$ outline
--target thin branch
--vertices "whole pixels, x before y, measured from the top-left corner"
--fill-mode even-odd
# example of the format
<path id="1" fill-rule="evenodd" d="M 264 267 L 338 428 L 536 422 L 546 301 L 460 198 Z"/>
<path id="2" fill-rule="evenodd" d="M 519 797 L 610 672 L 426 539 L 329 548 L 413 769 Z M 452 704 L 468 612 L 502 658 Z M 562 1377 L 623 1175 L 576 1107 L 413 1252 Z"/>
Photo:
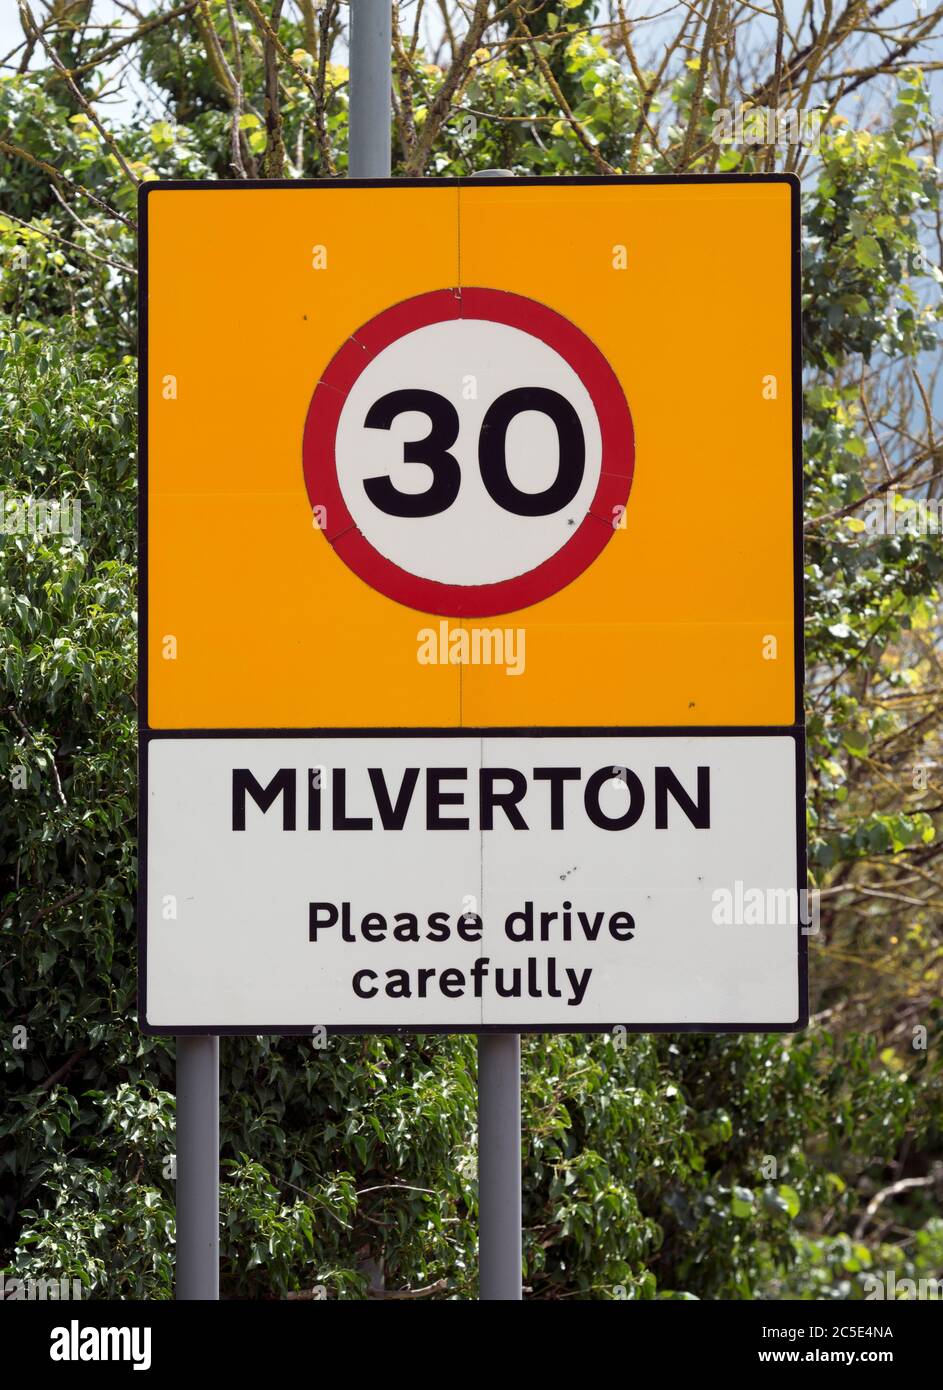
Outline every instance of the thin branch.
<path id="1" fill-rule="evenodd" d="M 67 247 L 98 262 L 125 273 L 136 276 L 137 272 L 135 268 L 123 262 L 116 261 L 98 254 L 78 244 L 62 237 L 57 234 L 30 223 L 8 212 L 4 212 L 0 215 L 42 237 Z"/>
<path id="2" fill-rule="evenodd" d="M 71 72 L 67 69 L 36 24 L 26 0 L 19 0 L 20 4 L 21 14 L 25 16 L 50 60 L 64 80 L 73 96 L 100 134 L 128 179 L 137 188 L 141 181 L 132 171 L 110 131 L 103 125 L 93 107 L 74 82 Z"/>

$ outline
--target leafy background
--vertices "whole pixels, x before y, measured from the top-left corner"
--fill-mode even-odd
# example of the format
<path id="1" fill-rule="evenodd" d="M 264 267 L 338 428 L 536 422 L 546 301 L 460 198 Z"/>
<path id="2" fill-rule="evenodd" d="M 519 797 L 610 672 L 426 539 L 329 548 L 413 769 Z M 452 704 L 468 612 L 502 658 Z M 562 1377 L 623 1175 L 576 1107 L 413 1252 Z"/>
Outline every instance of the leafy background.
<path id="1" fill-rule="evenodd" d="M 939 128 L 932 111 L 934 12 L 910 16 L 874 50 L 875 16 L 805 7 L 813 35 L 734 1 L 671 7 L 671 30 L 635 26 L 619 4 L 476 4 L 394 7 L 395 173 L 463 174 L 492 166 L 539 174 L 793 168 L 803 176 L 807 642 L 811 863 L 822 896 L 821 931 L 811 942 L 814 1020 L 801 1036 L 534 1036 L 523 1039 L 525 1286 L 532 1298 L 861 1299 L 867 1274 L 943 1275 L 941 1075 L 940 587 L 943 551 L 938 527 L 914 525 L 919 501 L 941 498 L 940 426 L 934 412 L 940 277 Z M 0 463 L 5 499 L 78 497 L 82 537 L 0 535 L 0 987 L 5 1094 L 0 1129 L 0 1268 L 18 1278 L 80 1278 L 88 1297 L 170 1298 L 174 1281 L 174 1040 L 141 1037 L 135 1019 L 135 184 L 151 177 L 336 176 L 345 173 L 347 130 L 346 8 L 335 3 L 139 3 L 103 26 L 81 0 L 22 7 L 24 34 L 0 69 Z M 475 1039 L 425 1037 L 222 1040 L 222 1289 L 227 1298 L 382 1297 L 472 1298 L 476 1293 Z M 713 110 L 748 96 L 821 110 L 824 134 L 817 150 L 712 143 Z M 889 536 L 868 527 L 868 502 L 892 497 L 900 526 Z M 875 99 L 844 116 L 843 98 L 865 88 Z"/>

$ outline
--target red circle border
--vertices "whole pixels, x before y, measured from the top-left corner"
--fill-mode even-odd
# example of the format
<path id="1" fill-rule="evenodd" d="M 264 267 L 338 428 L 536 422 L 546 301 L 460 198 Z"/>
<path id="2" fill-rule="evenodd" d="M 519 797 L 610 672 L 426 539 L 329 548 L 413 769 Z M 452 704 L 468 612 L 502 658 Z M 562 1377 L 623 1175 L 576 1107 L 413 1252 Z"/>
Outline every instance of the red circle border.
<path id="1" fill-rule="evenodd" d="M 314 391 L 306 419 L 303 438 L 303 469 L 310 505 L 326 509 L 325 537 L 345 564 L 375 590 L 412 609 L 439 616 L 462 618 L 487 617 L 515 612 L 550 597 L 571 583 L 598 557 L 614 533 L 614 511 L 627 503 L 634 469 L 634 429 L 622 387 L 605 357 L 590 339 L 570 321 L 543 304 L 510 292 L 481 287 L 430 291 L 388 307 L 358 329 L 335 354 Z M 344 500 L 336 472 L 335 451 L 336 430 L 348 392 L 368 364 L 389 345 L 406 334 L 435 323 L 461 318 L 482 319 L 520 329 L 548 344 L 566 360 L 588 390 L 599 420 L 602 443 L 600 480 L 587 513 L 570 538 L 556 552 L 527 573 L 485 585 L 452 585 L 413 575 L 379 553 L 358 528 Z"/>

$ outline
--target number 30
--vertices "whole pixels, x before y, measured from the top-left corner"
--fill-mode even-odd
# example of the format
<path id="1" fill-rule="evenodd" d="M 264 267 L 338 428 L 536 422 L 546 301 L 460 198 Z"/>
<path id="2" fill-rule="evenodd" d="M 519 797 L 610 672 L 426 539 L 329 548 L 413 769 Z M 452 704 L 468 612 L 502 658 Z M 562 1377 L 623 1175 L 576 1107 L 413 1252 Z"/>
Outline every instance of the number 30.
<path id="1" fill-rule="evenodd" d="M 479 469 L 487 492 L 499 506 L 516 515 L 534 517 L 554 514 L 572 501 L 580 487 L 585 467 L 585 441 L 579 417 L 570 402 L 553 390 L 540 387 L 522 387 L 505 392 L 490 405 L 482 422 L 478 446 Z M 389 429 L 397 416 L 411 410 L 426 414 L 432 427 L 425 438 L 404 443 L 403 462 L 425 464 L 432 472 L 432 483 L 423 493 L 402 493 L 387 476 L 363 480 L 366 493 L 375 506 L 392 516 L 416 518 L 427 517 L 443 512 L 456 500 L 461 484 L 461 466 L 449 451 L 459 434 L 459 417 L 452 403 L 437 393 L 420 389 L 404 389 L 384 395 L 371 406 L 364 420 L 365 428 Z M 537 411 L 549 417 L 557 429 L 559 458 L 556 477 L 548 488 L 538 493 L 522 492 L 511 480 L 507 468 L 506 439 L 511 420 L 524 411 Z"/>

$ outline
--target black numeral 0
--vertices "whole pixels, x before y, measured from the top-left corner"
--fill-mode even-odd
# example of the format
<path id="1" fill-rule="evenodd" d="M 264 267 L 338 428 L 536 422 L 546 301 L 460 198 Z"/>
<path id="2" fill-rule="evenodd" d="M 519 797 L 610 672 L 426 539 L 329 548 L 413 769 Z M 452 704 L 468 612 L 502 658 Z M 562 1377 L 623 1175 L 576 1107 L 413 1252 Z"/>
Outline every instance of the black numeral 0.
<path id="1" fill-rule="evenodd" d="M 585 464 L 585 441 L 579 417 L 570 402 L 552 389 L 525 386 L 504 393 L 489 407 L 482 423 L 478 449 L 479 466 L 484 484 L 492 499 L 504 509 L 521 516 L 545 516 L 557 512 L 574 499 L 582 481 Z M 430 487 L 422 493 L 403 493 L 394 487 L 389 477 L 364 479 L 364 488 L 373 504 L 389 515 L 415 518 L 432 516 L 446 510 L 457 498 L 461 479 L 460 465 L 449 451 L 459 433 L 459 417 L 451 402 L 435 392 L 407 388 L 384 396 L 372 405 L 363 424 L 368 428 L 390 429 L 394 418 L 407 411 L 418 411 L 429 416 L 431 432 L 421 440 L 404 443 L 403 461 L 427 464 L 434 476 Z M 507 432 L 513 418 L 527 410 L 546 414 L 556 426 L 558 441 L 558 471 L 553 483 L 541 493 L 523 492 L 512 483 L 507 469 L 506 446 Z"/>
<path id="2" fill-rule="evenodd" d="M 478 450 L 481 475 L 488 493 L 502 508 L 521 516 L 546 516 L 558 511 L 574 499 L 582 480 L 585 461 L 584 437 L 579 418 L 571 403 L 556 392 L 546 388 L 528 387 L 508 391 L 495 400 L 486 413 L 482 425 Z M 523 493 L 512 482 L 507 471 L 506 438 L 509 425 L 516 415 L 525 411 L 536 411 L 547 415 L 557 427 L 559 460 L 557 475 L 550 487 L 540 493 Z"/>

